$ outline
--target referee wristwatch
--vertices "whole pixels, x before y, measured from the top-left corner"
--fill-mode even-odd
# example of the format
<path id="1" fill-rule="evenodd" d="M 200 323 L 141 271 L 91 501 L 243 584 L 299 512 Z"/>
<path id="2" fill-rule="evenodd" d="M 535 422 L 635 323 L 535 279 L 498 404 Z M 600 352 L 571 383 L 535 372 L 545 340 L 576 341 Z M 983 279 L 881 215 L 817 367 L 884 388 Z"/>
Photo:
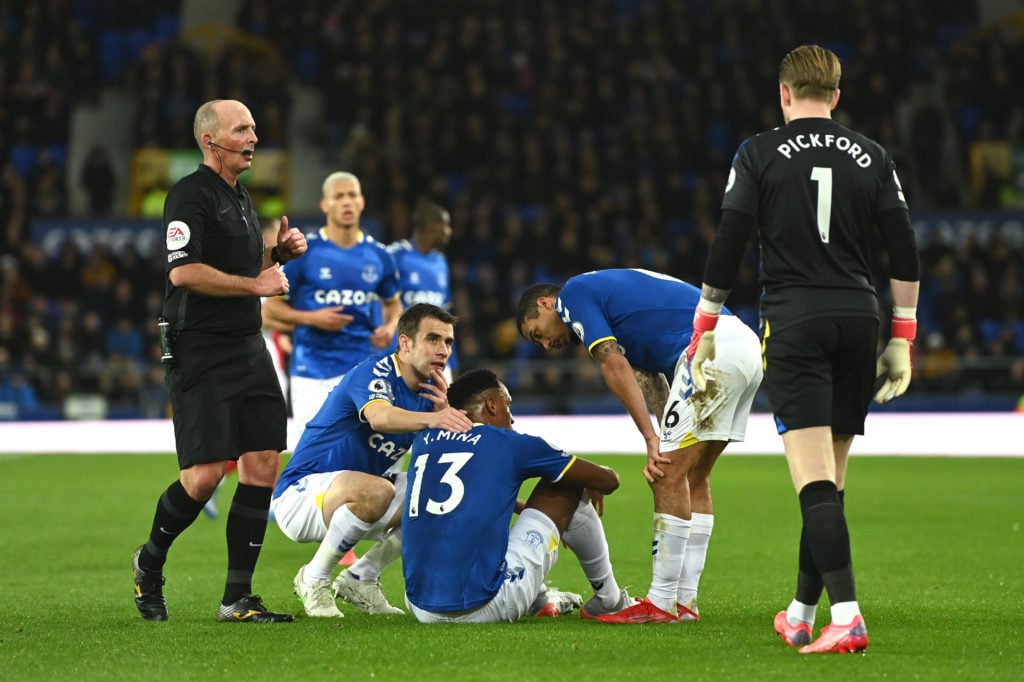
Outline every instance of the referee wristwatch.
<path id="1" fill-rule="evenodd" d="M 271 250 L 270 255 L 272 262 L 283 265 L 287 261 L 282 257 L 278 246 L 274 246 Z"/>

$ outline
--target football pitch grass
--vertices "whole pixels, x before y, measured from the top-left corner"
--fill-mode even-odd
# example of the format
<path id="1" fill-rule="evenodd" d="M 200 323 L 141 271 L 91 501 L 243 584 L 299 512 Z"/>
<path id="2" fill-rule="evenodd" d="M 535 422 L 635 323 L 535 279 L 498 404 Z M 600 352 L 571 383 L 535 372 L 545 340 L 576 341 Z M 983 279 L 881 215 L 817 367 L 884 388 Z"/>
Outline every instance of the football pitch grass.
<path id="1" fill-rule="evenodd" d="M 794 589 L 799 510 L 782 457 L 723 456 L 713 477 L 717 519 L 700 593 L 701 622 L 672 625 L 612 626 L 570 616 L 498 625 L 420 625 L 410 616 L 367 616 L 342 603 L 345 619 L 308 619 L 291 591 L 292 578 L 316 547 L 291 543 L 271 524 L 253 585 L 271 609 L 299 614 L 294 624 L 264 625 L 216 623 L 225 567 L 224 521 L 201 516 L 173 547 L 165 573 L 170 622 L 154 623 L 140 619 L 131 597 L 129 555 L 146 537 L 157 497 L 177 473 L 174 456 L 0 456 L 3 503 L 0 507 L 0 678 L 7 680 L 573 680 L 1012 680 L 1021 679 L 1024 664 L 1024 459 L 853 457 L 846 500 L 860 600 L 872 642 L 866 654 L 803 656 L 783 645 L 771 627 L 774 614 L 788 604 Z M 606 499 L 605 522 L 617 578 L 633 595 L 644 596 L 650 580 L 651 495 L 641 475 L 641 457 L 605 456 L 593 458 L 620 471 L 622 488 Z M 591 592 L 571 552 L 563 549 L 550 583 L 589 597 Z M 392 603 L 403 604 L 400 564 L 395 564 L 381 578 Z M 232 477 L 218 499 L 226 509 L 236 478 Z M 816 626 L 828 624 L 827 600 L 822 600 Z"/>

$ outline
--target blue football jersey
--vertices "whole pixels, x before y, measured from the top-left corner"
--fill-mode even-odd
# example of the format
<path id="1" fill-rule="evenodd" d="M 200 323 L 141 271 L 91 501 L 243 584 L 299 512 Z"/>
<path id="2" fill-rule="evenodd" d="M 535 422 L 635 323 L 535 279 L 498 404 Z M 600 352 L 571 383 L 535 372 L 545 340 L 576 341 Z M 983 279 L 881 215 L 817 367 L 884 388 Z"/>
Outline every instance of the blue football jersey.
<path id="1" fill-rule="evenodd" d="M 457 434 L 439 429 L 424 430 L 416 437 L 411 450 L 403 519 L 403 569 L 408 600 L 419 608 L 436 612 L 460 611 L 477 607 L 487 602 L 498 592 L 506 572 L 505 559 L 509 537 L 509 527 L 518 493 L 524 480 L 540 477 L 557 482 L 577 459 L 540 438 L 478 423 L 468 434 Z"/>
<path id="2" fill-rule="evenodd" d="M 302 257 L 288 262 L 283 268 L 290 284 L 290 291 L 286 298 L 296 310 L 314 310 L 330 306 L 344 306 L 343 313 L 354 316 L 354 320 L 338 332 L 326 331 L 305 325 L 296 326 L 293 336 L 293 350 L 290 372 L 293 376 L 324 378 L 342 375 L 370 355 L 379 355 L 370 343 L 369 338 L 376 324 L 375 305 L 376 300 L 390 300 L 398 295 L 400 286 L 395 262 L 384 246 L 365 233 L 361 235 L 359 242 L 350 249 L 342 248 L 328 239 L 322 227 L 317 233 L 307 235 L 308 250 Z"/>
<path id="3" fill-rule="evenodd" d="M 394 242 L 387 247 L 388 252 L 394 257 L 399 274 L 402 302 L 405 310 L 417 303 L 429 303 L 447 311 L 451 309 L 450 279 L 448 262 L 444 254 L 436 249 L 426 254 L 419 251 L 411 241 L 406 239 Z M 448 364 L 453 369 L 457 368 L 454 350 Z M 397 335 L 388 353 L 397 350 Z"/>
<path id="4" fill-rule="evenodd" d="M 411 411 L 430 412 L 435 408 L 430 401 L 410 389 L 401 376 L 395 355 L 368 358 L 353 368 L 331 392 L 317 414 L 307 425 L 291 457 L 280 476 L 274 491 L 275 498 L 296 481 L 309 474 L 348 470 L 380 475 L 397 463 L 409 448 L 416 433 L 389 434 L 376 432 L 362 416 L 363 409 L 372 401 L 385 401 L 397 407 Z"/>
<path id="5" fill-rule="evenodd" d="M 678 359 L 685 351 L 691 335 L 694 312 L 700 298 L 700 288 L 669 276 L 640 269 L 608 269 L 585 273 L 570 278 L 561 289 L 556 302 L 556 312 L 589 351 L 604 340 L 615 339 L 633 368 L 662 373 L 671 380 Z M 723 314 L 731 314 L 724 307 Z"/>

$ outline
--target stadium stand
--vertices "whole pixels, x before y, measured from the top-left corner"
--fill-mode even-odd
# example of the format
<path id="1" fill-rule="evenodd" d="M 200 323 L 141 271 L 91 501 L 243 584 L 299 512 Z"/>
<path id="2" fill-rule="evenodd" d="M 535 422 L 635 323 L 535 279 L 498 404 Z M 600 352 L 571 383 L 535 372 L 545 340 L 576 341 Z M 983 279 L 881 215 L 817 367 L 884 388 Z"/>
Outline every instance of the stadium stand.
<path id="1" fill-rule="evenodd" d="M 916 381 L 900 407 L 1011 409 L 1024 389 L 1024 220 L 1024 107 L 1021 93 L 1024 14 L 984 15 L 1019 3 L 802 0 L 778 4 L 689 0 L 567 0 L 545 3 L 463 0 L 447 3 L 236 0 L 216 4 L 127 0 L 55 0 L 4 5 L 0 15 L 0 293 L 0 418 L 162 416 L 167 414 L 153 324 L 163 291 L 156 229 L 168 177 L 133 188 L 132 160 L 142 153 L 177 172 L 195 162 L 186 149 L 195 106 L 213 96 L 239 97 L 254 111 L 263 150 L 282 153 L 253 194 L 267 206 L 277 201 L 300 226 L 317 226 L 318 180 L 326 170 L 349 169 L 363 181 L 369 229 L 386 241 L 407 236 L 410 208 L 423 196 L 450 207 L 456 232 L 449 250 L 462 365 L 496 364 L 514 387 L 519 411 L 579 413 L 613 410 L 596 371 L 581 359 L 572 372 L 535 352 L 510 326 L 514 303 L 527 284 L 603 267 L 646 267 L 698 282 L 733 150 L 742 137 L 780 122 L 773 74 L 781 54 L 800 42 L 820 42 L 847 60 L 838 119 L 870 132 L 894 154 L 919 230 L 923 275 Z M 743 268 L 729 305 L 755 327 L 758 290 L 754 267 Z"/>

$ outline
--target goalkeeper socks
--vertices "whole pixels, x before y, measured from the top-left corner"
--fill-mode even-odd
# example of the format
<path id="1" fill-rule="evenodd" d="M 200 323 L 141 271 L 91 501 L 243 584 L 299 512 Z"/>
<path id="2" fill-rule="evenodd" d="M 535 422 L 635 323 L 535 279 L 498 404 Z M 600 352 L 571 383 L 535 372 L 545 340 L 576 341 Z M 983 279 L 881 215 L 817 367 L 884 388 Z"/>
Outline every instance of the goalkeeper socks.
<path id="1" fill-rule="evenodd" d="M 844 602 L 856 602 L 856 595 L 855 582 L 852 567 L 848 565 L 840 569 L 823 574 L 823 578 L 829 598 L 830 604 L 835 605 Z"/>
<path id="2" fill-rule="evenodd" d="M 154 516 L 150 534 L 148 540 L 139 556 L 139 566 L 145 570 L 157 572 L 161 571 L 166 559 L 168 550 L 178 535 L 190 526 L 202 511 L 205 502 L 196 500 L 190 497 L 180 481 L 176 479 L 164 492 L 159 499 Z"/>
<path id="3" fill-rule="evenodd" d="M 233 604 L 244 595 L 252 593 L 252 578 L 265 536 L 272 488 L 238 483 L 226 521 L 226 533 L 228 552 L 228 565 L 223 604 Z"/>
<path id="4" fill-rule="evenodd" d="M 807 531 L 805 527 L 801 531 L 799 554 L 799 569 L 795 600 L 807 604 L 817 604 L 824 586 L 820 573 L 815 563 L 813 554 L 807 539 Z"/>
<path id="5" fill-rule="evenodd" d="M 318 548 L 312 560 L 306 566 L 303 573 L 303 581 L 308 584 L 320 579 L 330 579 L 333 570 L 343 556 L 367 535 L 372 525 L 356 517 L 347 504 L 338 508 L 333 514 L 324 539 Z"/>
<path id="6" fill-rule="evenodd" d="M 794 602 L 809 605 L 816 605 L 820 599 L 824 584 L 807 540 L 806 530 L 802 528 L 800 542 L 798 582 Z M 845 508 L 845 491 L 839 489 L 838 494 L 840 505 Z"/>
<path id="7" fill-rule="evenodd" d="M 700 577 L 704 568 L 710 539 L 714 524 L 714 518 L 713 514 L 693 513 L 691 517 L 691 531 L 685 549 L 681 574 L 677 592 L 677 600 L 679 604 L 690 605 L 697 597 Z"/>
<path id="8" fill-rule="evenodd" d="M 805 537 L 832 604 L 856 600 L 852 569 L 849 535 L 844 512 L 835 484 L 831 481 L 823 480 L 806 484 L 799 494 L 803 517 L 803 526 Z"/>
<path id="9" fill-rule="evenodd" d="M 807 538 L 807 531 L 804 527 L 801 532 L 798 579 L 795 597 L 787 609 L 787 617 L 790 624 L 795 625 L 802 621 L 813 627 L 818 602 L 824 587 L 824 582 L 814 560 Z M 845 506 L 845 491 L 839 490 L 837 494 L 841 508 Z M 833 622 L 840 622 L 845 623 L 850 621 L 836 621 L 833 614 Z"/>
<path id="10" fill-rule="evenodd" d="M 687 542 L 691 531 L 691 521 L 668 514 L 655 512 L 654 517 L 654 529 L 652 545 L 653 565 L 653 577 L 648 597 L 658 608 L 675 615 L 678 583 L 680 579 Z"/>
<path id="11" fill-rule="evenodd" d="M 593 506 L 587 501 L 581 501 L 562 536 L 564 543 L 575 553 L 582 568 L 595 593 L 602 601 L 605 607 L 611 607 L 618 603 L 620 596 L 620 588 L 614 576 L 610 559 L 608 545 L 602 523 Z"/>
<path id="12" fill-rule="evenodd" d="M 376 582 L 383 570 L 401 556 L 402 548 L 402 532 L 401 527 L 397 527 L 386 535 L 384 539 L 377 543 L 353 564 L 348 570 L 356 578 L 363 581 Z"/>

